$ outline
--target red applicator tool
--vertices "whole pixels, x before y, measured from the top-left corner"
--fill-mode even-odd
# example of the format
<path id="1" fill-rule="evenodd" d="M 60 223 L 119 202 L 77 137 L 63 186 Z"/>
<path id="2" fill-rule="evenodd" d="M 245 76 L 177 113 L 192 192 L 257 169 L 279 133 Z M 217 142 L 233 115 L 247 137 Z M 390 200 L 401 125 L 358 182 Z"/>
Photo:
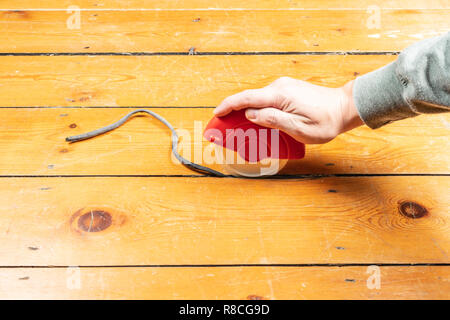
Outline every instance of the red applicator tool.
<path id="1" fill-rule="evenodd" d="M 255 124 L 247 119 L 245 115 L 245 110 L 238 110 L 221 117 L 216 117 L 212 118 L 206 127 L 204 133 L 204 138 L 219 147 L 216 150 L 216 156 L 224 167 L 230 174 L 235 175 L 253 177 L 277 174 L 286 164 L 289 159 L 302 159 L 305 155 L 305 145 L 283 132 L 278 130 L 265 127 Z"/>

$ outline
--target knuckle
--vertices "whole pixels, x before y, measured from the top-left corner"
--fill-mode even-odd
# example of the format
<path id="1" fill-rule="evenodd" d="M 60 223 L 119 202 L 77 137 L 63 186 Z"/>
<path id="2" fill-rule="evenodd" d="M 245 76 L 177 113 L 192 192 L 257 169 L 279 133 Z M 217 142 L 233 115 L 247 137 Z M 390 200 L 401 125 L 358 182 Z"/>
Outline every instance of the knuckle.
<path id="1" fill-rule="evenodd" d="M 235 104 L 233 99 L 232 98 L 228 98 L 226 99 L 222 102 L 222 104 L 223 108 L 229 110 L 227 109 L 233 108 L 233 107 Z"/>
<path id="2" fill-rule="evenodd" d="M 276 90 L 280 91 L 293 84 L 294 79 L 289 77 L 280 77 L 270 84 L 270 87 L 274 88 Z"/>
<path id="3" fill-rule="evenodd" d="M 241 95 L 241 102 L 244 104 L 249 104 L 251 102 L 253 95 L 253 91 L 249 89 L 245 90 L 244 90 Z"/>
<path id="4" fill-rule="evenodd" d="M 274 100 L 276 105 L 281 106 L 283 105 L 283 100 L 284 102 L 287 98 L 288 100 L 288 95 L 283 91 L 285 90 L 278 90 L 278 91 L 274 93 Z"/>
<path id="5" fill-rule="evenodd" d="M 229 105 L 231 101 L 231 97 L 229 96 L 230 97 L 225 97 L 227 98 L 223 99 L 222 104 L 225 105 Z"/>
<path id="6" fill-rule="evenodd" d="M 277 118 L 275 110 L 271 109 L 268 109 L 266 112 L 265 117 L 265 121 L 268 125 L 272 126 L 276 126 L 278 122 L 278 118 Z"/>
<path id="7" fill-rule="evenodd" d="M 286 84 L 291 82 L 292 78 L 285 76 L 279 78 L 275 81 L 276 83 L 281 85 Z"/>
<path id="8" fill-rule="evenodd" d="M 248 96 L 244 96 L 240 102 L 240 104 L 245 105 L 245 106 L 250 105 L 251 101 L 251 98 Z"/>

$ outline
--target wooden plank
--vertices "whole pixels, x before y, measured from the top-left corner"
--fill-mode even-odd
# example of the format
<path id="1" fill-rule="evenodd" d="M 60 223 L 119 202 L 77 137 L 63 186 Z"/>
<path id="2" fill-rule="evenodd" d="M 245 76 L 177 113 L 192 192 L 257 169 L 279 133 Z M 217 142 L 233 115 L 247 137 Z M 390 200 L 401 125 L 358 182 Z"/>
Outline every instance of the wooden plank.
<path id="1" fill-rule="evenodd" d="M 450 267 L 420 266 L 396 267 L 380 267 L 380 288 L 369 289 L 367 285 L 368 278 L 375 272 L 365 267 L 310 267 L 306 268 L 290 267 L 243 267 L 233 268 L 225 267 L 203 268 L 104 268 L 36 269 L 23 268 L 15 269 L 0 269 L 0 298 L 5 299 L 288 299 L 450 299 Z"/>
<path id="2" fill-rule="evenodd" d="M 418 40 L 435 36 L 450 31 L 448 20 L 450 10 L 385 10 L 381 12 L 379 25 L 370 24 L 371 14 L 364 10 L 287 11 L 272 10 L 258 11 L 90 11 L 80 13 L 80 27 L 68 27 L 66 22 L 71 15 L 64 11 L 0 11 L 0 34 L 1 52 L 187 52 L 193 47 L 198 52 L 265 51 L 400 51 Z"/>
<path id="3" fill-rule="evenodd" d="M 12 2 L 9 1 L 1 5 L 0 8 L 25 9 L 29 8 L 48 9 L 65 9 L 70 6 L 75 4 L 81 8 L 90 9 L 144 9 L 162 10 L 165 9 L 202 9 L 206 10 L 217 9 L 238 9 L 242 8 L 255 10 L 260 9 L 286 8 L 293 9 L 317 9 L 340 8 L 354 8 L 365 9 L 375 4 L 372 0 L 304 0 L 300 1 L 282 0 L 250 0 L 246 1 L 234 0 L 190 0 L 181 2 L 170 0 L 130 0 L 126 1 L 116 0 L 78 0 L 75 2 L 71 0 L 46 0 L 37 2 L 32 0 L 16 0 Z M 399 0 L 382 0 L 375 3 L 381 8 L 448 8 L 448 0 L 411 0 L 406 3 Z"/>
<path id="4" fill-rule="evenodd" d="M 0 149 L 4 152 L 0 158 L 0 175 L 186 175 L 197 174 L 171 159 L 171 138 L 169 130 L 149 116 L 134 118 L 115 131 L 92 140 L 71 144 L 65 142 L 65 137 L 93 130 L 115 122 L 133 109 L 125 108 L 102 109 L 56 108 L 45 109 L 39 108 L 13 109 L 5 108 L 1 110 L 3 120 L 0 124 Z M 279 174 L 392 173 L 448 173 L 450 166 L 450 144 L 447 134 L 450 115 L 432 115 L 419 117 L 398 122 L 374 131 L 366 127 L 359 128 L 340 136 L 333 141 L 324 145 L 308 145 L 305 159 L 290 162 Z M 167 119 L 179 131 L 182 141 L 179 150 L 182 155 L 198 163 L 223 171 L 221 165 L 206 163 L 209 143 L 201 137 L 203 129 L 212 116 L 212 109 L 176 108 L 172 109 L 154 108 L 153 110 Z"/>
<path id="5" fill-rule="evenodd" d="M 286 56 L 93 56 L 89 57 L 83 56 L 8 56 L 0 58 L 0 107 L 9 106 L 168 106 L 213 106 L 218 104 L 227 96 L 244 89 L 262 87 L 282 76 L 290 76 L 322 85 L 339 86 L 352 79 L 357 75 L 366 73 L 395 60 L 396 56 L 315 56 L 290 55 Z"/>
<path id="6" fill-rule="evenodd" d="M 292 180 L 254 180 L 201 178 L 4 178 L 0 187 L 0 266 L 60 266 L 151 265 L 232 264 L 401 263 L 449 263 L 450 233 L 450 218 L 448 214 L 450 177 L 395 177 L 351 177 Z M 416 214 L 416 220 L 400 214 L 400 207 L 406 215 Z"/>

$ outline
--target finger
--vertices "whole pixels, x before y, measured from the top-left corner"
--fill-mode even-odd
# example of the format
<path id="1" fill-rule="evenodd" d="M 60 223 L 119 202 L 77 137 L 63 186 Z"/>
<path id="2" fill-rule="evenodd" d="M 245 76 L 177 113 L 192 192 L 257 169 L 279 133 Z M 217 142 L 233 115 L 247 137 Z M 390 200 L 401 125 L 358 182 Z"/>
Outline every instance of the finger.
<path id="1" fill-rule="evenodd" d="M 301 127 L 302 127 L 302 122 L 296 119 L 297 116 L 290 113 L 288 113 L 276 108 L 254 109 L 250 108 L 246 110 L 246 116 L 248 120 L 254 123 L 262 126 L 281 130 L 288 134 L 298 141 L 302 141 L 303 139 Z"/>
<path id="2" fill-rule="evenodd" d="M 252 108 L 258 108 L 273 107 L 276 102 L 276 96 L 275 92 L 272 88 L 266 87 L 265 88 L 255 89 L 246 90 L 231 96 L 230 96 L 223 100 L 221 104 L 213 111 L 215 115 L 220 116 L 225 115 L 234 110 L 238 110 L 251 107 Z"/>

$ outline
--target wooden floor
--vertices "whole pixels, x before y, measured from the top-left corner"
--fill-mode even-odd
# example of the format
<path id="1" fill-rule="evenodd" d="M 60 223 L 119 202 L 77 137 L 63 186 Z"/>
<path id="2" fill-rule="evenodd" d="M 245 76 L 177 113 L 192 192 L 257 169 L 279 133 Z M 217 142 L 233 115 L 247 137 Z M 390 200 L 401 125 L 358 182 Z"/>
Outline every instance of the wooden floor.
<path id="1" fill-rule="evenodd" d="M 450 299 L 450 116 L 443 114 L 404 120 L 374 131 L 362 126 L 322 146 L 308 146 L 306 159 L 289 163 L 278 178 L 259 180 L 204 177 L 171 161 L 169 130 L 148 117 L 138 117 L 112 133 L 79 144 L 67 144 L 64 138 L 109 124 L 135 108 L 146 107 L 166 117 L 177 128 L 195 132 L 195 120 L 204 127 L 212 115 L 212 108 L 228 95 L 245 89 L 263 86 L 283 75 L 335 87 L 394 60 L 398 52 L 416 41 L 450 31 L 450 4 L 448 0 L 375 1 L 371 0 L 238 0 L 141 1 L 97 0 L 0 1 L 0 298 L 222 299 Z M 184 140 L 183 149 L 206 148 L 206 142 Z M 66 11 L 75 1 L 80 11 Z"/>

